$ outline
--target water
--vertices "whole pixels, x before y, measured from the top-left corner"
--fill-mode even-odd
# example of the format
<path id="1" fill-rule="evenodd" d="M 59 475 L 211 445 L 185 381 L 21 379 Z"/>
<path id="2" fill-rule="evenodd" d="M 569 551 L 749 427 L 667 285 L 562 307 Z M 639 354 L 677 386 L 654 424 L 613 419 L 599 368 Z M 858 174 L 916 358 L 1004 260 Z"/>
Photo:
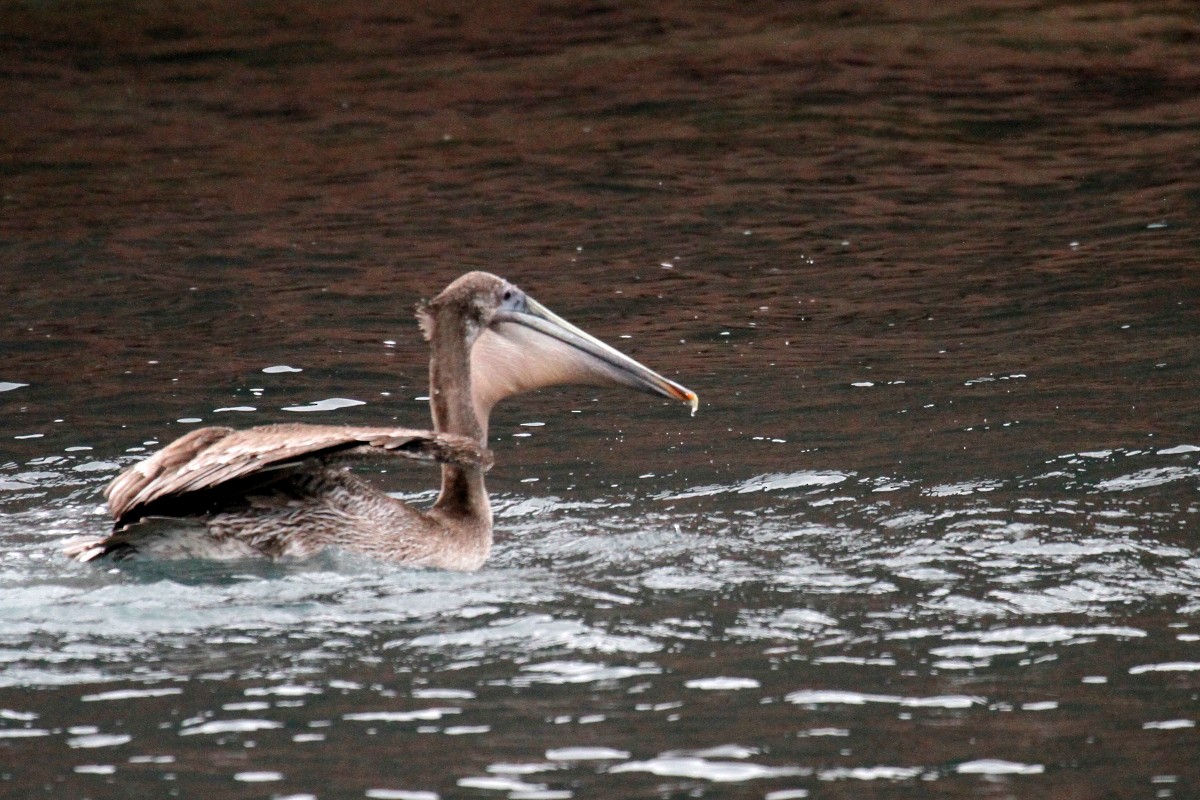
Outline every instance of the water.
<path id="1" fill-rule="evenodd" d="M 1200 687 L 1200 554 L 1195 539 L 1200 452 L 1196 414 L 1200 109 L 1196 14 L 1181 7 L 945 5 L 937 12 L 813 3 L 801 9 L 528 5 L 410 9 L 351 4 L 242 15 L 234 5 L 172 9 L 91 7 L 6 9 L 0 285 L 6 308 L 0 346 L 0 795 L 18 797 L 757 797 L 1195 797 Z M 195 425 L 296 421 L 418 424 L 427 418 L 425 353 L 410 308 L 470 267 L 503 273 L 554 310 L 700 393 L 700 414 L 645 396 L 569 386 L 506 404 L 492 418 L 498 546 L 484 571 L 468 575 L 408 571 L 336 553 L 302 564 L 79 566 L 57 555 L 67 537 L 105 529 L 99 491 L 118 470 Z M 374 477 L 413 503 L 429 503 L 436 473 L 410 464 Z"/>

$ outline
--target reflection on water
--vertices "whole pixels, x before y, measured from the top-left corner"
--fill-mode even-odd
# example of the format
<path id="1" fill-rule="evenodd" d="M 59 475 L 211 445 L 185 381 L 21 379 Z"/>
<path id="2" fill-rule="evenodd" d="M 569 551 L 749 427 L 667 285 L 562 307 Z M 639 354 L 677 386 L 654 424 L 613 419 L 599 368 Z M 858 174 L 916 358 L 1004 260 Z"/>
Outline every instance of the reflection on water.
<path id="1" fill-rule="evenodd" d="M 1189 9 L 1055 4 L 1042 9 L 946 4 L 938 14 L 819 3 L 801 9 L 536 5 L 386 9 L 358 3 L 305 8 L 269 20 L 222 3 L 185 10 L 131 6 L 117 19 L 98 7 L 12 9 L 2 130 L 9 145 L 0 218 L 0 286 L 9 316 L 0 336 L 0 794 L 17 796 L 480 797 L 1195 796 L 1200 663 L 1200 557 L 1194 541 L 1198 482 L 1195 230 L 1200 20 Z M 503 272 L 566 317 L 697 390 L 706 402 L 694 419 L 658 399 L 586 388 L 557 389 L 500 407 L 492 420 L 498 544 L 485 570 L 467 575 L 402 570 L 336 552 L 302 564 L 138 564 L 114 570 L 65 562 L 61 542 L 106 527 L 99 490 L 118 471 L 196 425 L 293 421 L 418 424 L 427 418 L 426 355 L 410 309 L 468 267 Z M 431 503 L 435 472 L 408 464 L 370 476 L 412 503 Z"/>

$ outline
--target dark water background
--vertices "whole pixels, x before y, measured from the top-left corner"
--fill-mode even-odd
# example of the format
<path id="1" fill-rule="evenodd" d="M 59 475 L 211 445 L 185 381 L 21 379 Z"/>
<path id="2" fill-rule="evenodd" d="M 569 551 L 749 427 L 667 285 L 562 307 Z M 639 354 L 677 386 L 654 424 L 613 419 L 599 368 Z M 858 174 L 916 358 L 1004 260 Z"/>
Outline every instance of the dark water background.
<path id="1" fill-rule="evenodd" d="M 1200 548 L 1197 544 L 1200 346 L 1200 14 L 1193 3 L 847 2 L 790 4 L 444 3 L 2 3 L 0 18 L 0 796 L 294 798 L 938 797 L 1200 797 Z M 57 551 L 68 536 L 105 529 L 99 491 L 120 468 L 198 424 L 288 421 L 424 424 L 426 357 L 410 308 L 475 267 L 506 275 L 556 311 L 700 393 L 700 415 L 639 395 L 570 387 L 510 402 L 493 416 L 498 545 L 486 569 L 471 575 L 412 572 L 335 555 L 307 564 L 98 569 L 66 563 Z M 430 500 L 435 473 L 408 466 L 377 478 L 415 503 Z M 333 397 L 362 402 L 322 411 L 287 411 Z"/>

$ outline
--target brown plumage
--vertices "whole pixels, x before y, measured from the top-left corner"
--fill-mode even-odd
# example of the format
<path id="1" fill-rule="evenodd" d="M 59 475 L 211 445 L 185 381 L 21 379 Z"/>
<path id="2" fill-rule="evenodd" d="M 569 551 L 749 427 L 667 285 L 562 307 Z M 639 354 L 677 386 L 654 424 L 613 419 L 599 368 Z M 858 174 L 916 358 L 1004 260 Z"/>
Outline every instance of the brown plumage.
<path id="1" fill-rule="evenodd" d="M 489 467 L 492 455 L 468 438 L 411 429 L 292 424 L 262 426 L 240 431 L 223 427 L 208 427 L 194 430 L 120 474 L 105 489 L 108 506 L 118 526 L 130 522 L 132 513 L 142 517 L 155 501 L 166 497 L 207 490 L 251 474 L 309 459 L 331 460 L 335 457 L 366 457 L 375 449 L 382 455 L 396 454 L 408 458 Z"/>
<path id="2" fill-rule="evenodd" d="M 431 347 L 430 401 L 435 430 L 291 424 L 262 426 L 240 431 L 220 427 L 198 428 L 120 474 L 104 491 L 115 524 L 112 535 L 70 542 L 65 552 L 81 562 L 103 557 L 190 558 L 307 557 L 331 545 L 411 565 L 475 570 L 484 562 L 492 542 L 491 513 L 483 478 L 493 459 L 486 446 L 488 416 L 495 403 L 508 396 L 555 383 L 619 384 L 697 405 L 696 394 L 646 368 L 557 317 L 508 282 L 487 273 L 467 273 L 418 311 L 421 327 Z M 432 508 L 423 513 L 375 489 L 346 471 L 347 462 L 366 457 L 415 459 L 442 463 L 442 490 Z"/>

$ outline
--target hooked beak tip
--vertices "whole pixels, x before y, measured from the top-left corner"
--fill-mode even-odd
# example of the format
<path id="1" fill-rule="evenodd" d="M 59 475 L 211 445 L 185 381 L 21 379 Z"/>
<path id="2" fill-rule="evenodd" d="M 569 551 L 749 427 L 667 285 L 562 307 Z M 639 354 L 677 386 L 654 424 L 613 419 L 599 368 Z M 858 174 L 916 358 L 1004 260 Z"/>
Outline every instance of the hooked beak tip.
<path id="1" fill-rule="evenodd" d="M 691 416 L 695 416 L 699 405 L 699 399 L 696 393 L 688 389 L 677 384 L 672 384 L 669 388 L 670 394 L 679 400 L 687 404 L 690 408 Z"/>

